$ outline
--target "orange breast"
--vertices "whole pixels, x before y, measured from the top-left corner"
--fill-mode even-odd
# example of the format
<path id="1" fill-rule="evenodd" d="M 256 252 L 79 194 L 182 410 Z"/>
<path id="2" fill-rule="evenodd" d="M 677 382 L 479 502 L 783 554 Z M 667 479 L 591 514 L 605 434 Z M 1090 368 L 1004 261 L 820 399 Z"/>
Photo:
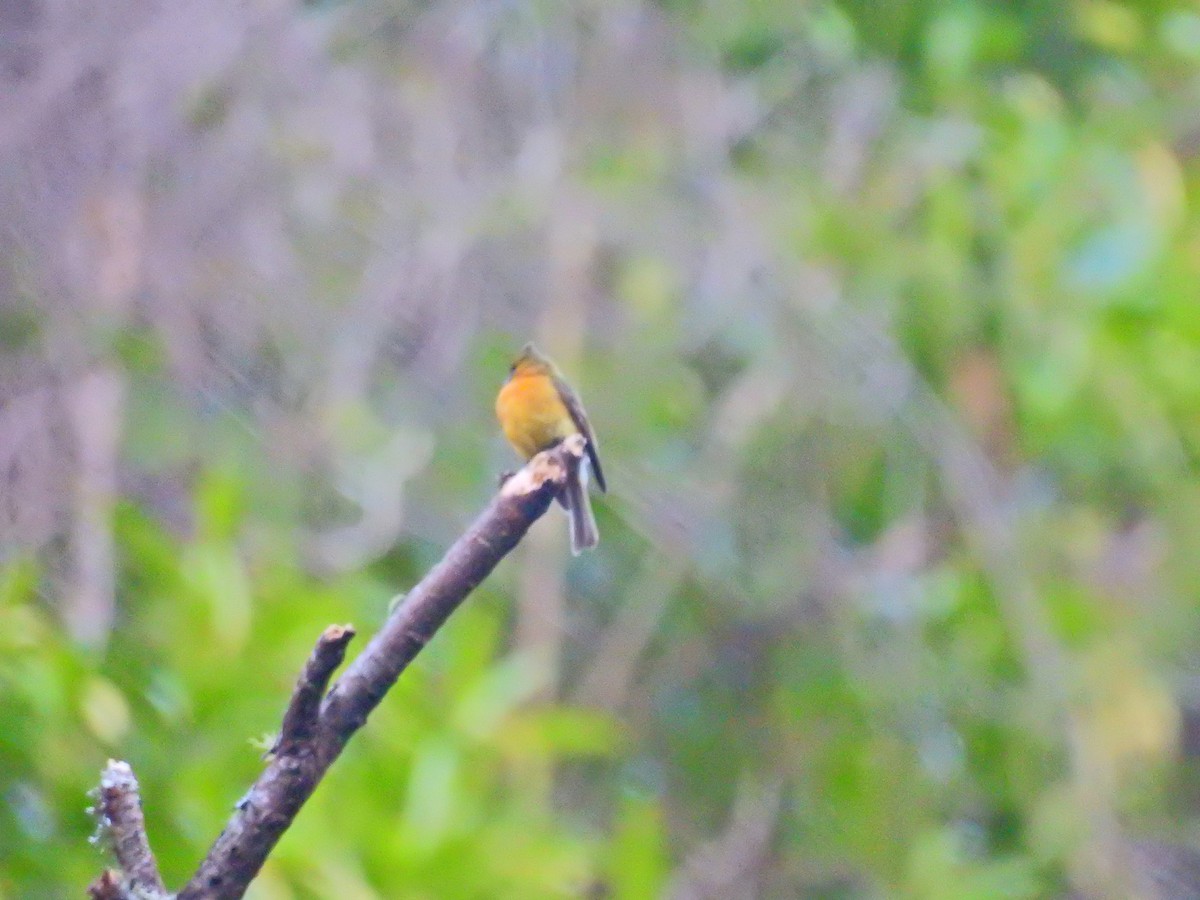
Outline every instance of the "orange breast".
<path id="1" fill-rule="evenodd" d="M 541 374 L 512 377 L 502 388 L 496 400 L 496 413 L 506 437 L 519 454 L 527 459 L 578 431 L 551 378 Z"/>

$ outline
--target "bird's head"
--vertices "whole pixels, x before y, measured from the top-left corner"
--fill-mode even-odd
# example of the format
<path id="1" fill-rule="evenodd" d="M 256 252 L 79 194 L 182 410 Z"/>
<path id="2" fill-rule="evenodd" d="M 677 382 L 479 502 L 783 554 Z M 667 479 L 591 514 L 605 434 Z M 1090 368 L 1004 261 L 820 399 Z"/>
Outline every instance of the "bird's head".
<path id="1" fill-rule="evenodd" d="M 541 354 L 531 341 L 523 347 L 521 352 L 510 367 L 509 378 L 536 375 L 548 375 L 553 373 L 553 363 L 545 356 Z"/>

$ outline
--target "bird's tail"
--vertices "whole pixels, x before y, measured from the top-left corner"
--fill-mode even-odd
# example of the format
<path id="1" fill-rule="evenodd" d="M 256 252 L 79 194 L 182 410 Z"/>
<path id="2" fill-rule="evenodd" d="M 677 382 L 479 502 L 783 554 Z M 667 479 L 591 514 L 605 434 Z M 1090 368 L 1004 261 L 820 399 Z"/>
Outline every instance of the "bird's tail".
<path id="1" fill-rule="evenodd" d="M 586 474 L 582 465 L 569 477 L 563 489 L 560 499 L 569 516 L 571 548 L 573 555 L 579 555 L 582 550 L 593 548 L 598 544 L 599 536 L 587 489 Z"/>

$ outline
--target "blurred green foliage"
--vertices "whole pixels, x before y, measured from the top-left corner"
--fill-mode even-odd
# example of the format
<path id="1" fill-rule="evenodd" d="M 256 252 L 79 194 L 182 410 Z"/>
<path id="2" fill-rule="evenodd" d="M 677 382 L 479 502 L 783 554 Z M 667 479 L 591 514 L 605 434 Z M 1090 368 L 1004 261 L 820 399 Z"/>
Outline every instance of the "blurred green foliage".
<path id="1" fill-rule="evenodd" d="M 607 296 L 571 369 L 597 425 L 614 495 L 597 503 L 603 541 L 597 553 L 565 563 L 557 516 L 478 590 L 405 674 L 288 832 L 251 892 L 254 898 L 814 897 L 1010 898 L 1105 894 L 1106 861 L 1138 836 L 1186 843 L 1197 831 L 1196 695 L 1200 416 L 1200 212 L 1191 199 L 1199 184 L 1200 10 L 1164 0 L 811 2 L 672 0 L 652 9 L 629 5 L 629 29 L 665 22 L 675 67 L 752 99 L 752 118 L 718 163 L 728 183 L 704 185 L 704 154 L 651 115 L 626 120 L 600 101 L 596 131 L 573 150 L 575 188 L 601 199 L 619 231 L 600 266 Z M 506 464 L 488 408 L 509 356 L 545 310 L 514 303 L 462 329 L 465 364 L 434 387 L 399 368 L 323 422 L 342 444 L 346 468 L 282 464 L 272 441 L 305 445 L 308 431 L 260 431 L 235 402 L 185 403 L 171 381 L 170 352 L 151 330 L 122 329 L 103 351 L 128 382 L 122 465 L 176 492 L 156 501 L 131 487 L 114 505 L 117 619 L 102 650 L 73 644 L 57 619 L 52 552 L 5 551 L 0 569 L 0 897 L 75 897 L 104 864 L 83 807 L 105 757 L 128 759 L 141 781 L 151 838 L 169 885 L 182 885 L 257 771 L 298 669 L 325 624 L 352 621 L 365 639 L 479 506 Z M 744 238 L 750 228 L 691 216 L 713 198 L 740 191 L 775 268 L 762 286 L 729 293 L 663 234 L 697 227 L 696 247 Z M 330 563 L 311 526 L 349 528 L 400 470 L 401 541 L 365 553 L 359 566 Z M 314 227 L 294 235 L 335 306 L 356 290 L 358 258 Z M 50 326 L 24 307 L 0 314 L 0 353 L 38 342 Z M 479 217 L 497 245 L 536 210 L 506 195 Z M 193 102 L 194 128 L 221 130 L 232 107 L 219 84 Z M 543 613 L 561 635 L 553 666 L 521 636 Z M 268 383 L 289 348 L 251 346 L 248 381 Z M 346 67 L 379 65 L 351 26 L 335 50 Z M 370 3 L 363 20 L 379 27 L 415 11 Z M 566 604 L 555 615 L 520 600 L 550 593 Z M 554 35 L 563 21 L 550 9 L 530 13 Z M 352 186 L 339 213 L 358 222 Z"/>

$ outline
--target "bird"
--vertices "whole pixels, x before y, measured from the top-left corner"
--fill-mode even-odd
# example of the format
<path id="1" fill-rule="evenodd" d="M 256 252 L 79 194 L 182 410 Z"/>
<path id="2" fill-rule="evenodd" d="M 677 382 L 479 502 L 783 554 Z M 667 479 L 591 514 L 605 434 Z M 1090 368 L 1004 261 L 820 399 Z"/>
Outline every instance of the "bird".
<path id="1" fill-rule="evenodd" d="M 589 466 L 599 489 L 603 492 L 607 490 L 599 456 L 595 434 L 578 395 L 565 380 L 555 364 L 528 342 L 514 361 L 496 399 L 495 410 L 504 435 L 519 455 L 527 461 L 538 453 L 553 447 L 569 436 L 578 433 L 585 437 L 587 458 L 569 478 L 558 498 L 568 514 L 571 549 L 574 556 L 597 545 L 599 537 L 587 490 L 587 470 Z"/>

